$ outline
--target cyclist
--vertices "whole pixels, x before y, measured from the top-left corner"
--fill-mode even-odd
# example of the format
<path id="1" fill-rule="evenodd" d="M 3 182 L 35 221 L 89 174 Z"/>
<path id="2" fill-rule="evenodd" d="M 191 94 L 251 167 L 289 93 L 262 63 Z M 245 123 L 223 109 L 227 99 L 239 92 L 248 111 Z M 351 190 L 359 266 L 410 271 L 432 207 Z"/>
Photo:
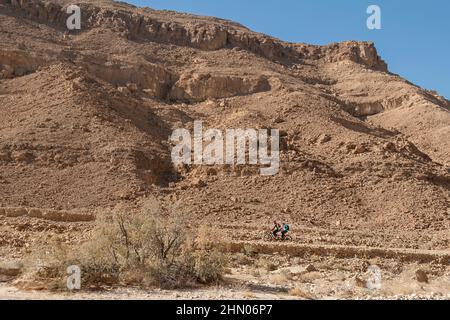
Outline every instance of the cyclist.
<path id="1" fill-rule="evenodd" d="M 281 230 L 281 225 L 276 221 L 274 221 L 274 226 L 272 230 L 272 234 L 274 238 L 277 238 L 278 234 Z"/>
<path id="2" fill-rule="evenodd" d="M 284 240 L 285 240 L 285 238 L 287 234 L 289 231 L 289 225 L 286 223 L 284 223 L 283 226 L 283 228 L 281 232 L 281 239 Z"/>

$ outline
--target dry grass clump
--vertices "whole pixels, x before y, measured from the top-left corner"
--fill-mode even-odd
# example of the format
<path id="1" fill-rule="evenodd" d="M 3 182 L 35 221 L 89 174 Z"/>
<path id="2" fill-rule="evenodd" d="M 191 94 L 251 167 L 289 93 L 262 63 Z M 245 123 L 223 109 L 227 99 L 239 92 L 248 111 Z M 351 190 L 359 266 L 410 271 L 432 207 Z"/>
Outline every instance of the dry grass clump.
<path id="1" fill-rule="evenodd" d="M 278 266 L 272 261 L 266 258 L 260 258 L 257 262 L 257 266 L 260 268 L 264 269 L 265 271 L 270 272 L 274 271 L 278 269 Z"/>
<path id="2" fill-rule="evenodd" d="M 295 288 L 291 288 L 288 293 L 291 296 L 301 298 L 309 300 L 312 300 L 313 298 L 311 294 L 298 287 L 293 287 Z"/>
<path id="3" fill-rule="evenodd" d="M 274 273 L 276 274 L 271 274 L 269 277 L 269 281 L 274 284 L 279 285 L 287 285 L 290 281 L 288 277 L 287 277 L 285 273 Z"/>
<path id="4" fill-rule="evenodd" d="M 254 263 L 254 259 L 251 258 L 246 255 L 241 253 L 238 253 L 233 256 L 233 258 L 234 264 L 238 266 L 246 266 L 251 265 Z"/>
<path id="5" fill-rule="evenodd" d="M 244 244 L 243 249 L 244 254 L 250 257 L 254 257 L 259 253 L 258 249 L 254 246 L 249 244 Z"/>
<path id="6" fill-rule="evenodd" d="M 80 267 L 82 274 L 82 288 L 90 288 L 106 285 L 120 284 L 127 285 L 152 286 L 163 288 L 178 288 L 202 284 L 218 283 L 225 271 L 227 261 L 224 255 L 214 248 L 204 235 L 199 236 L 190 232 L 185 221 L 178 215 L 162 210 L 155 202 L 146 204 L 143 210 L 136 214 L 129 213 L 122 208 L 118 208 L 114 213 L 99 217 L 90 239 L 80 247 L 70 249 L 57 242 L 51 242 L 33 253 L 32 257 L 28 260 L 34 262 L 34 278 L 49 283 L 51 288 L 60 286 L 65 288 L 66 268 L 71 265 L 76 265 Z"/>

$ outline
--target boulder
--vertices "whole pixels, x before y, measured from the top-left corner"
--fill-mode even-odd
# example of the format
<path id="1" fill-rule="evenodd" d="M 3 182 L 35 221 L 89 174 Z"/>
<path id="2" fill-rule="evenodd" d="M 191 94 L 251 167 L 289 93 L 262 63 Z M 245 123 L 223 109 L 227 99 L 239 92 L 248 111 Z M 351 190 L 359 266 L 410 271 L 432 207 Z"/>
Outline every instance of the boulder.
<path id="1" fill-rule="evenodd" d="M 305 269 L 305 271 L 309 272 L 313 272 L 318 270 L 317 269 L 314 265 L 310 264 L 308 264 Z"/>
<path id="2" fill-rule="evenodd" d="M 134 83 L 127 83 L 126 86 L 128 90 L 132 93 L 137 92 L 138 90 L 138 85 Z"/>
<path id="3" fill-rule="evenodd" d="M 415 273 L 415 278 L 418 282 L 423 283 L 428 283 L 429 280 L 428 277 L 427 273 L 423 270 L 421 269 L 417 269 Z"/>
<path id="4" fill-rule="evenodd" d="M 331 136 L 327 134 L 322 134 L 318 137 L 317 142 L 319 144 L 324 144 L 330 141 L 331 141 Z"/>
<path id="5" fill-rule="evenodd" d="M 357 144 L 353 152 L 355 154 L 362 154 L 368 152 L 368 150 L 366 146 L 362 144 Z"/>

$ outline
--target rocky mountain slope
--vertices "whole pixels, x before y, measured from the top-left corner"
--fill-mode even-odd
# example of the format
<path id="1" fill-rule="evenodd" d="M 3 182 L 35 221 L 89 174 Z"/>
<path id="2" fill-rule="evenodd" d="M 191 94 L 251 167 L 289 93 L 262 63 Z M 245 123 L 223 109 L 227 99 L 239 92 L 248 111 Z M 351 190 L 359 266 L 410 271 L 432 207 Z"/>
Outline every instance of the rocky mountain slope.
<path id="1" fill-rule="evenodd" d="M 82 11 L 82 30 L 67 32 L 65 6 L 69 1 L 0 0 L 0 171 L 0 206 L 4 215 L 12 208 L 90 212 L 125 202 L 137 205 L 150 194 L 166 203 L 181 202 L 183 210 L 193 221 L 255 231 L 237 235 L 242 239 L 259 237 L 259 229 L 277 217 L 291 222 L 293 230 L 316 227 L 344 233 L 334 240 L 337 244 L 448 249 L 450 212 L 450 103 L 436 93 L 422 89 L 391 73 L 372 43 L 350 41 L 322 46 L 289 43 L 253 32 L 238 24 L 220 19 L 136 7 L 110 1 L 79 1 Z M 253 166 L 172 167 L 168 138 L 174 128 L 192 128 L 193 120 L 203 120 L 208 128 L 279 128 L 282 134 L 281 171 L 276 177 L 261 177 Z M 312 235 L 311 243 L 327 243 L 327 236 Z"/>

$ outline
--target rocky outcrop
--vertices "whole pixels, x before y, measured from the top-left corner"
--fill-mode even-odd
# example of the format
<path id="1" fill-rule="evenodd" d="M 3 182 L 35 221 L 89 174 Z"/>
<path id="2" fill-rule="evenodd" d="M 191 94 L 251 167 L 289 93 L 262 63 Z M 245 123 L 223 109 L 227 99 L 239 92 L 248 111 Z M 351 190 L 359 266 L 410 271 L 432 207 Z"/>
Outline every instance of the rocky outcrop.
<path id="1" fill-rule="evenodd" d="M 209 99 L 225 98 L 240 95 L 250 94 L 270 90 L 270 85 L 266 77 L 262 76 L 249 77 L 245 77 L 226 75 L 220 75 L 208 73 L 196 73 L 192 74 L 183 74 L 172 89 L 169 98 L 174 100 L 191 101 L 202 101 Z"/>
<path id="2" fill-rule="evenodd" d="M 116 86 L 121 93 L 128 94 L 140 91 L 155 99 L 190 102 L 197 102 L 204 101 L 208 99 L 215 99 L 226 98 L 241 95 L 246 95 L 265 91 L 269 91 L 271 87 L 268 80 L 265 76 L 246 76 L 246 77 L 208 72 L 199 73 L 194 71 L 185 73 L 180 76 L 176 73 L 158 65 L 148 63 L 136 65 L 107 62 L 93 62 L 92 60 L 84 63 L 85 67 L 91 74 Z"/>
<path id="3" fill-rule="evenodd" d="M 374 45 L 372 42 L 363 42 L 349 41 L 347 42 L 331 44 L 325 47 L 321 47 L 320 54 L 326 62 L 334 62 L 348 60 L 364 65 L 371 69 L 379 71 L 388 72 L 388 65 L 380 58 Z"/>
<path id="4" fill-rule="evenodd" d="M 358 117 L 362 117 L 374 115 L 383 112 L 385 109 L 382 103 L 378 101 L 374 101 L 376 102 L 364 102 L 356 104 L 355 103 L 351 103 L 347 105 L 346 106 L 346 110 L 351 114 L 354 116 Z"/>
<path id="5" fill-rule="evenodd" d="M 0 79 L 7 79 L 25 75 L 32 72 L 36 71 L 39 66 L 42 62 L 40 59 L 34 57 L 27 53 L 23 51 L 11 50 L 0 50 Z"/>
<path id="6" fill-rule="evenodd" d="M 97 77 L 106 81 L 118 87 L 125 87 L 131 92 L 137 91 L 139 89 L 145 92 L 152 97 L 158 99 L 165 99 L 168 95 L 173 85 L 177 80 L 178 76 L 174 73 L 161 66 L 148 63 L 144 65 L 134 65 L 114 63 L 109 62 L 103 63 L 94 63 L 90 62 L 85 64 L 86 68 L 89 72 Z M 134 86 L 130 90 L 129 86 Z"/>

